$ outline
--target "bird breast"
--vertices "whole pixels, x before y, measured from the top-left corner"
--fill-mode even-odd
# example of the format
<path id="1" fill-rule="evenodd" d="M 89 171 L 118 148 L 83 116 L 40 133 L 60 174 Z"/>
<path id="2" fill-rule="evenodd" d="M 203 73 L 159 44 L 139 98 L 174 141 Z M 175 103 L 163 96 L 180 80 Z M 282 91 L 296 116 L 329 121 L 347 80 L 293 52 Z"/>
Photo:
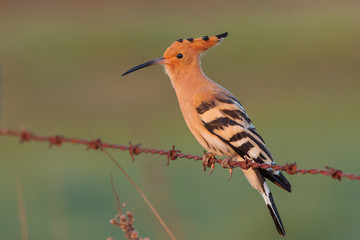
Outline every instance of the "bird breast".
<path id="1" fill-rule="evenodd" d="M 189 95 L 185 98 L 184 95 L 179 96 L 178 94 L 178 99 L 181 110 L 185 121 L 188 127 L 199 143 L 209 152 L 211 152 L 219 156 L 226 156 L 230 155 L 235 152 L 225 143 L 219 138 L 215 135 L 209 132 L 204 126 L 200 119 L 195 107 L 192 102 L 193 96 Z"/>

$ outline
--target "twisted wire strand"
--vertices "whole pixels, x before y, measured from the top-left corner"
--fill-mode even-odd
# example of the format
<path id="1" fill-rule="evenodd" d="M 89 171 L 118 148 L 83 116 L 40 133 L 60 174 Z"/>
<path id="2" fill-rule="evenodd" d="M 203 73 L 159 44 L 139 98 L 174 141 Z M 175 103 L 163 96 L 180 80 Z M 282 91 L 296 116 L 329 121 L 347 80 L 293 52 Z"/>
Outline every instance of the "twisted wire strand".
<path id="1" fill-rule="evenodd" d="M 128 151 L 133 161 L 135 156 L 141 153 L 159 155 L 167 157 L 167 164 L 169 164 L 170 160 L 175 160 L 179 158 L 191 159 L 196 161 L 203 160 L 202 156 L 193 155 L 189 154 L 185 154 L 175 149 L 174 145 L 171 150 L 164 150 L 140 147 L 141 144 L 133 145 L 130 141 L 128 145 L 121 145 L 102 142 L 100 138 L 92 140 L 86 140 L 73 137 L 66 137 L 61 135 L 45 136 L 36 135 L 25 129 L 18 131 L 4 128 L 0 128 L 0 135 L 18 137 L 21 142 L 33 141 L 38 142 L 45 142 L 49 143 L 49 147 L 54 146 L 60 146 L 64 143 L 68 143 L 76 145 L 83 145 L 90 149 L 96 150 L 111 149 L 124 151 Z M 329 167 L 325 167 L 325 169 L 299 169 L 295 163 L 287 164 L 282 166 L 263 163 L 259 163 L 249 160 L 243 161 L 229 161 L 226 165 L 231 169 L 238 167 L 243 169 L 256 168 L 268 169 L 271 168 L 275 170 L 284 171 L 289 174 L 293 175 L 298 173 L 302 174 L 306 174 L 330 176 L 335 179 L 340 180 L 344 178 L 351 180 L 360 180 L 360 175 L 345 173 L 341 170 L 336 169 Z M 208 166 L 213 170 L 215 166 L 215 163 L 220 164 L 225 160 L 221 159 L 217 159 L 212 157 L 208 161 L 205 167 L 204 163 L 204 171 Z"/>

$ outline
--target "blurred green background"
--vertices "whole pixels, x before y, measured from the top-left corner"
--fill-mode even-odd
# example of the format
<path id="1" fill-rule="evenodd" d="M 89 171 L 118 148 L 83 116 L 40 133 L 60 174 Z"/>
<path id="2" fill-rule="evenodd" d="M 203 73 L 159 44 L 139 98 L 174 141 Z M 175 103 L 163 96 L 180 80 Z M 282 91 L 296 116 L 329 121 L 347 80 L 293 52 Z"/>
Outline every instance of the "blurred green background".
<path id="1" fill-rule="evenodd" d="M 202 62 L 204 72 L 238 97 L 267 143 L 278 164 L 297 162 L 300 168 L 321 168 L 328 166 L 359 174 L 360 96 L 360 7 L 359 1 L 262 1 L 255 3 L 251 1 L 184 1 L 178 2 L 160 1 L 77 1 L 2 1 L 0 9 L 0 60 L 2 72 L 1 127 L 17 129 L 24 125 L 33 132 L 45 135 L 60 134 L 88 139 L 101 137 L 102 141 L 121 144 L 142 143 L 144 147 L 170 149 L 172 145 L 186 153 L 202 155 L 203 150 L 188 130 L 180 112 L 175 95 L 169 80 L 159 66 L 145 69 L 124 77 L 119 76 L 126 70 L 145 61 L 160 57 L 168 46 L 178 38 L 213 35 L 228 31 L 230 35 L 221 45 L 207 53 Z M 116 213 L 116 204 L 110 185 L 110 172 L 114 177 L 121 200 L 135 216 L 135 226 L 141 235 L 155 239 L 168 239 L 168 236 L 139 195 L 104 153 L 70 145 L 50 148 L 41 143 L 19 144 L 19 139 L 0 136 L 0 239 L 21 239 L 16 189 L 16 182 L 22 182 L 30 239 L 105 239 L 109 236 L 125 240 L 124 234 L 108 222 Z M 111 151 L 152 202 L 178 239 L 280 239 L 262 198 L 248 184 L 237 168 L 231 181 L 227 183 L 228 172 L 218 167 L 212 175 L 203 172 L 201 163 L 183 159 L 174 161 L 167 167 L 163 156 L 138 155 L 133 163 L 127 152 Z M 344 180 L 340 182 L 324 176 L 287 176 L 293 186 L 293 193 L 289 194 L 271 184 L 272 191 L 288 235 L 286 239 L 357 239 L 360 235 L 360 186 L 358 181 Z"/>

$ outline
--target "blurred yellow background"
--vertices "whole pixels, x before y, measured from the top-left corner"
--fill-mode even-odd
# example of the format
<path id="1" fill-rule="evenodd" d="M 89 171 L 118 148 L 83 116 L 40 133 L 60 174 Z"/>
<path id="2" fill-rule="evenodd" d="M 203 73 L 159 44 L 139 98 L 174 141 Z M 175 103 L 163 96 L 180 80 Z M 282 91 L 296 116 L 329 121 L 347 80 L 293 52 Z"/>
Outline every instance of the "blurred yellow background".
<path id="1" fill-rule="evenodd" d="M 0 127 L 19 129 L 23 125 L 35 133 L 46 135 L 58 134 L 89 139 L 100 137 L 105 142 L 121 144 L 142 143 L 144 147 L 170 149 L 173 144 L 184 153 L 202 155 L 203 150 L 188 130 L 180 112 L 170 81 L 159 66 L 148 68 L 121 78 L 123 72 L 145 61 L 161 57 L 165 49 L 176 39 L 218 34 L 228 30 L 229 36 L 221 45 L 207 53 L 202 59 L 203 71 L 211 78 L 231 91 L 242 103 L 269 147 L 278 165 L 296 161 L 301 168 L 321 168 L 328 166 L 359 174 L 360 96 L 360 7 L 359 1 L 297 1 L 290 3 L 283 1 L 204 1 L 200 2 L 188 1 L 77 1 L 2 1 L 0 9 L 1 114 Z M 123 233 L 108 222 L 116 213 L 116 204 L 110 185 L 110 172 L 114 177 L 121 200 L 134 215 L 136 228 L 142 237 L 154 239 L 168 239 L 167 234 L 135 190 L 104 153 L 70 145 L 48 148 L 46 144 L 32 143 L 19 144 L 18 139 L 0 136 L 0 239 L 21 239 L 15 182 L 20 181 L 23 187 L 30 239 L 105 239 L 109 236 L 125 240 Z M 270 215 L 260 196 L 248 184 L 237 168 L 231 181 L 227 183 L 228 172 L 218 166 L 210 177 L 202 171 L 201 163 L 183 159 L 174 161 L 166 167 L 166 157 L 139 155 L 133 163 L 127 152 L 111 151 L 152 202 L 178 239 L 279 239 Z M 293 186 L 293 193 L 289 194 L 271 184 L 272 191 L 287 232 L 287 239 L 357 239 L 360 235 L 360 182 L 345 180 L 339 182 L 328 177 L 307 175 L 287 176 Z"/>

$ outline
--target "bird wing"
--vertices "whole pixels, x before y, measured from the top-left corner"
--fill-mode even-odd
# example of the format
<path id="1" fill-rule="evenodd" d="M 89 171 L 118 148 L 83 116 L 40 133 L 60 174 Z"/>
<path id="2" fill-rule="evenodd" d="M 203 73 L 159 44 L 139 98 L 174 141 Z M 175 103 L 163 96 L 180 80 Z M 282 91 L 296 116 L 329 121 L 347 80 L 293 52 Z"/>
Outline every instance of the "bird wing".
<path id="1" fill-rule="evenodd" d="M 194 97 L 194 104 L 199 117 L 204 127 L 211 133 L 229 145 L 232 149 L 242 157 L 247 156 L 255 161 L 263 163 L 274 163 L 272 157 L 261 136 L 257 132 L 251 120 L 238 100 L 234 97 L 228 94 L 221 92 L 216 92 L 215 94 L 211 94 L 204 92 L 198 92 Z"/>
<path id="2" fill-rule="evenodd" d="M 230 93 L 223 89 L 205 89 L 195 94 L 193 99 L 193 103 L 197 113 L 205 129 L 210 132 L 213 136 L 218 138 L 232 148 L 234 152 L 243 158 L 246 156 L 259 163 L 275 164 L 272 156 L 263 139 L 258 133 L 252 122 L 239 101 Z M 288 191 L 291 191 L 291 185 L 281 173 L 272 169 L 268 169 L 266 170 L 261 170 L 264 176 L 276 184 Z"/>

